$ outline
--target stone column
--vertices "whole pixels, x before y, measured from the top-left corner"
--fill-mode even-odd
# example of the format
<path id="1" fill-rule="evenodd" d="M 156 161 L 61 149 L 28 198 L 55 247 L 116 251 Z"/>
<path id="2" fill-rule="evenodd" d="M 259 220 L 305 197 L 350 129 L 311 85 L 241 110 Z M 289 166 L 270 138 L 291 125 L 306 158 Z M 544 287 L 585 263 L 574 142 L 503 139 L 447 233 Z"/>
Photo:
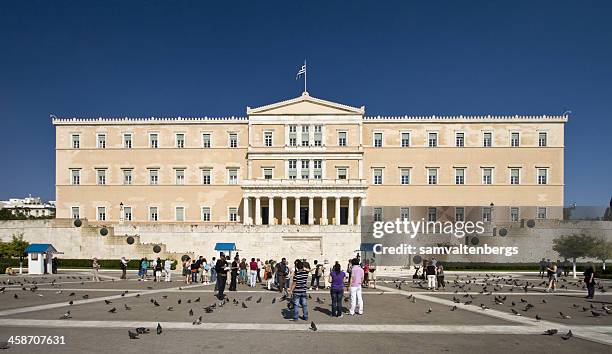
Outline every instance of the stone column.
<path id="1" fill-rule="evenodd" d="M 340 198 L 341 197 L 337 196 L 335 198 L 335 225 L 340 225 Z"/>
<path id="2" fill-rule="evenodd" d="M 308 223 L 309 225 L 313 225 L 314 223 L 314 197 L 310 196 L 308 202 Z"/>
<path id="3" fill-rule="evenodd" d="M 284 196 L 282 198 L 282 212 L 281 216 L 282 220 L 281 221 L 282 225 L 286 225 L 287 223 L 287 198 L 288 197 Z"/>
<path id="4" fill-rule="evenodd" d="M 269 225 L 275 225 L 274 212 L 274 198 L 273 196 L 269 196 L 268 199 L 268 221 Z"/>
<path id="5" fill-rule="evenodd" d="M 257 225 L 261 225 L 261 201 L 259 196 L 258 196 L 256 197 L 255 198 L 255 224 Z"/>
<path id="6" fill-rule="evenodd" d="M 322 210 L 321 225 L 327 225 L 328 223 L 327 204 L 327 197 L 323 197 L 322 200 Z"/>
<path id="7" fill-rule="evenodd" d="M 243 224 L 245 225 L 249 225 L 249 197 L 244 197 L 243 200 Z"/>
<path id="8" fill-rule="evenodd" d="M 295 215 L 294 221 L 295 225 L 300 225 L 300 198 L 301 197 L 297 196 L 295 198 L 295 206 L 294 217 Z"/>
<path id="9" fill-rule="evenodd" d="M 348 225 L 353 225 L 354 223 L 354 199 L 353 197 L 349 197 L 348 204 Z"/>
<path id="10" fill-rule="evenodd" d="M 364 198 L 359 198 L 359 202 L 357 220 L 357 225 L 361 225 L 361 219 L 363 215 L 363 211 L 362 210 L 364 207 Z"/>

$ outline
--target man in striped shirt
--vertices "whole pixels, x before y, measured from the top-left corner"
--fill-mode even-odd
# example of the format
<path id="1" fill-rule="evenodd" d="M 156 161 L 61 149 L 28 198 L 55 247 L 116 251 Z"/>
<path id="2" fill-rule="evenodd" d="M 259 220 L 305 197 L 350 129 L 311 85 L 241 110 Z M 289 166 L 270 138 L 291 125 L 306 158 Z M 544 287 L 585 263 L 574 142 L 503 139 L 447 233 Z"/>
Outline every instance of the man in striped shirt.
<path id="1" fill-rule="evenodd" d="M 304 268 L 304 263 L 300 260 L 296 260 L 295 265 L 295 270 L 289 292 L 292 296 L 293 308 L 293 321 L 297 321 L 298 317 L 299 305 L 301 305 L 303 310 L 303 319 L 308 321 L 307 293 L 307 286 L 308 272 Z"/>

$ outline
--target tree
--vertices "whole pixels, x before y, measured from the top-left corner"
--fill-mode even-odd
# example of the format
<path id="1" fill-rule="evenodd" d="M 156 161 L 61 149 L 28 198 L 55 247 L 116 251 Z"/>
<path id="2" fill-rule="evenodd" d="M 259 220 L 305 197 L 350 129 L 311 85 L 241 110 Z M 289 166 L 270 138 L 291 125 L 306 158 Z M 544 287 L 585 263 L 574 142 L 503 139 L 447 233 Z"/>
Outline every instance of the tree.
<path id="1" fill-rule="evenodd" d="M 18 257 L 22 255 L 27 247 L 29 246 L 29 242 L 23 240 L 23 233 L 16 233 L 12 235 L 12 240 L 9 242 L 0 242 L 0 253 L 2 256 L 13 257 Z"/>
<path id="2" fill-rule="evenodd" d="M 602 261 L 602 266 L 604 271 L 606 268 L 606 260 L 612 258 L 612 241 L 608 241 L 603 236 L 595 241 L 595 244 L 589 256 Z"/>
<path id="3" fill-rule="evenodd" d="M 557 252 L 560 256 L 568 259 L 572 259 L 573 267 L 573 277 L 576 278 L 576 262 L 577 258 L 582 258 L 590 256 L 593 252 L 593 250 L 597 242 L 597 238 L 593 236 L 584 234 L 573 234 L 569 235 L 564 235 L 554 240 L 553 241 L 553 250 Z"/>

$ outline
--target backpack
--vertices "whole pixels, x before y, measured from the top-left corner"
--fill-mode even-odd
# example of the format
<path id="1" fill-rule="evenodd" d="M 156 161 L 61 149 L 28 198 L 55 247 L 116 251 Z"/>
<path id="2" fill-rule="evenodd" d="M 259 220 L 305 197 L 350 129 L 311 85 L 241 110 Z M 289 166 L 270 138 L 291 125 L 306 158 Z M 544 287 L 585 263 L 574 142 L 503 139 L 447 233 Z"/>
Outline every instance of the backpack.
<path id="1" fill-rule="evenodd" d="M 119 262 L 120 264 L 120 269 L 124 269 L 128 267 L 120 260 Z"/>

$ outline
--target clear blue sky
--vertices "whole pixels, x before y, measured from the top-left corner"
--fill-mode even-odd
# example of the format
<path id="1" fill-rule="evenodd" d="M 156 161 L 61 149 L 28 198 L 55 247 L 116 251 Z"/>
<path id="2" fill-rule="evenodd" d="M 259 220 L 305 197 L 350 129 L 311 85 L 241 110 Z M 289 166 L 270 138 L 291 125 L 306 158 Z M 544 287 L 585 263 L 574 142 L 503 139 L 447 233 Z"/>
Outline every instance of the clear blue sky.
<path id="1" fill-rule="evenodd" d="M 608 204 L 612 191 L 612 1 L 281 1 L 242 1 L 221 2 L 191 1 L 5 1 L 0 2 L 0 144 L 3 158 L 0 176 L 0 199 L 31 194 L 54 199 L 54 132 L 48 114 L 63 116 L 156 116 L 245 115 L 245 107 L 261 105 L 299 95 L 302 83 L 294 81 L 295 73 L 305 57 L 309 64 L 309 92 L 314 96 L 353 105 L 366 105 L 366 115 L 391 114 L 559 114 L 570 109 L 573 113 L 566 127 L 565 180 L 565 203 Z"/>

